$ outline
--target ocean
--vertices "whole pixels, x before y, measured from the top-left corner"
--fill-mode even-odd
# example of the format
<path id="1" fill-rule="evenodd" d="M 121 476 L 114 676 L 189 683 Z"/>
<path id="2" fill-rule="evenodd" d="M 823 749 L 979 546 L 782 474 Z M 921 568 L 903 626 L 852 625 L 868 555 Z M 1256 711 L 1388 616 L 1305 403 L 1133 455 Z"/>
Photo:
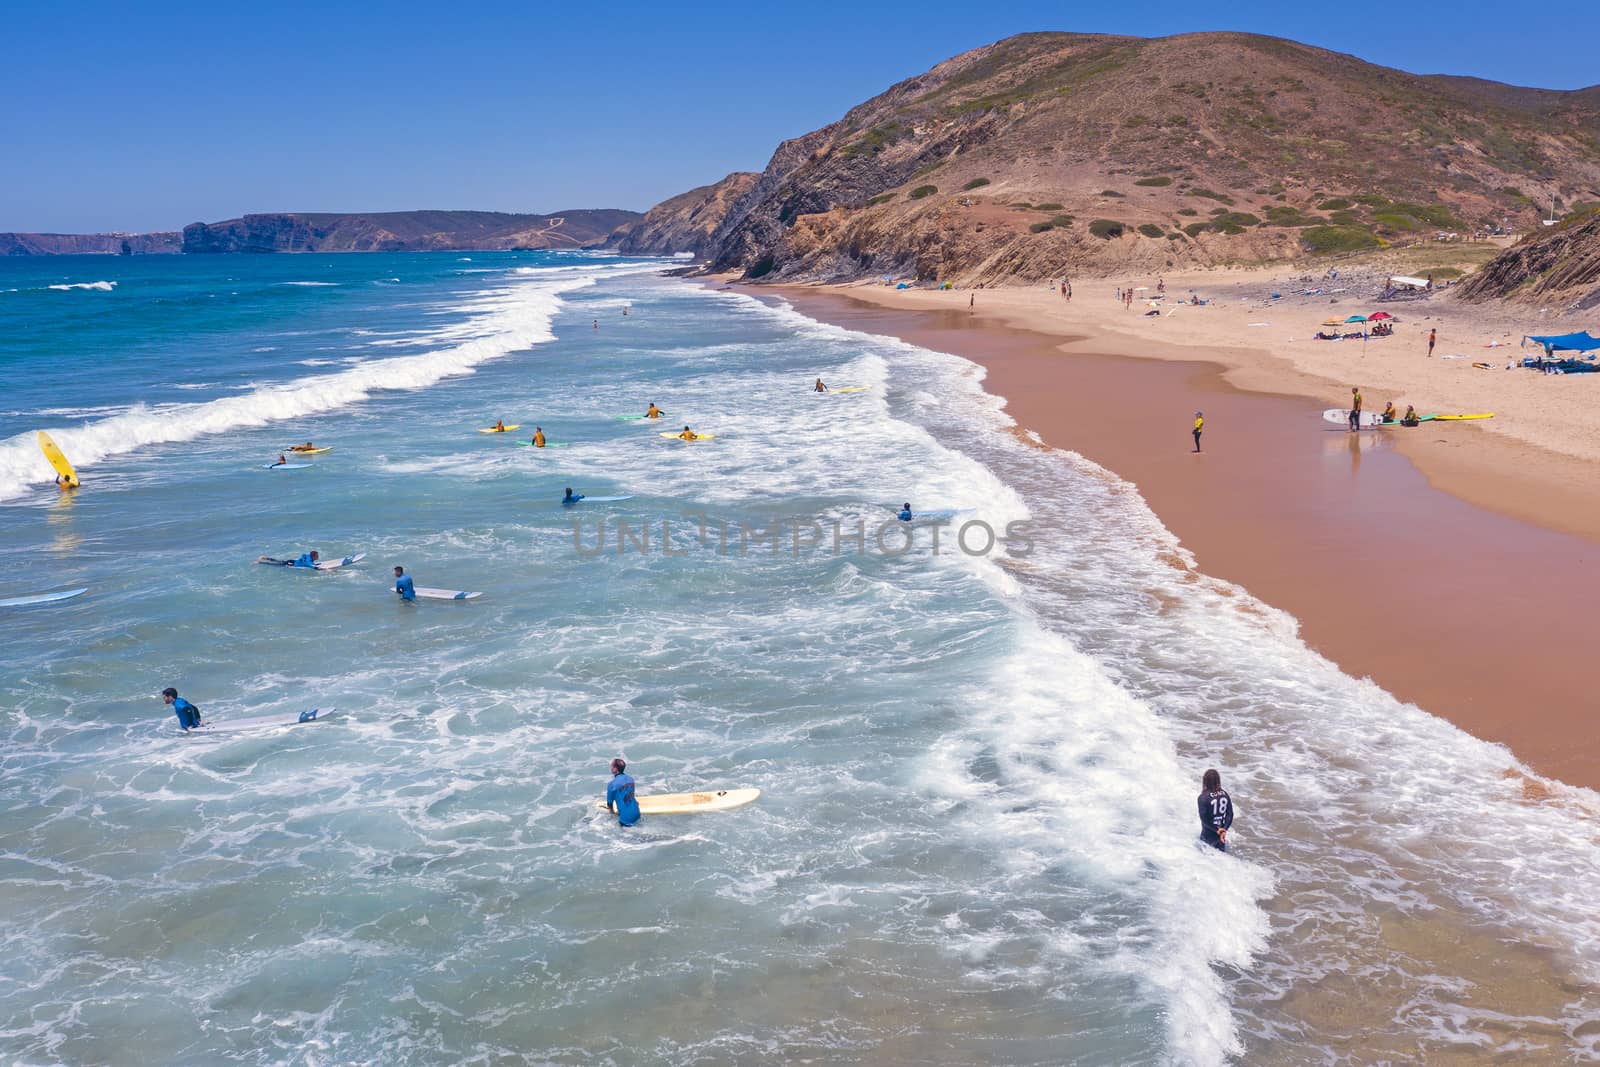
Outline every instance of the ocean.
<path id="1" fill-rule="evenodd" d="M 1539 778 L 1509 754 L 1339 671 L 1300 642 L 1294 619 L 1203 573 L 1126 481 L 1016 430 L 969 361 L 813 322 L 783 303 L 663 275 L 674 263 L 580 252 L 0 259 L 0 598 L 87 586 L 76 600 L 0 610 L 4 798 L 0 810 L 0 1057 L 24 1063 L 758 1063 L 1149 1064 L 1575 1061 L 1600 1058 L 1600 797 Z M 618 824 L 594 806 L 619 753 L 645 793 L 758 786 L 761 799 L 736 811 Z M 284 730 L 184 737 L 158 694 L 170 684 L 216 721 L 334 707 L 332 718 Z M 1219 768 L 1239 810 L 1228 856 L 1198 846 L 1195 800 L 1205 768 Z M 397 563 L 422 586 L 484 592 L 473 601 L 401 603 L 391 590 Z M 78 467 L 83 489 L 60 494 L 33 438 L 44 428 Z M 311 549 L 364 561 L 320 574 L 255 564 Z M 332 448 L 301 469 L 264 469 L 292 442 Z M 715 439 L 691 444 L 658 436 L 687 424 Z M 898 524 L 903 502 L 950 518 Z M 627 500 L 560 505 L 564 489 Z M 861 392 L 815 395 L 816 377 Z M 537 426 L 558 449 L 521 447 Z"/>

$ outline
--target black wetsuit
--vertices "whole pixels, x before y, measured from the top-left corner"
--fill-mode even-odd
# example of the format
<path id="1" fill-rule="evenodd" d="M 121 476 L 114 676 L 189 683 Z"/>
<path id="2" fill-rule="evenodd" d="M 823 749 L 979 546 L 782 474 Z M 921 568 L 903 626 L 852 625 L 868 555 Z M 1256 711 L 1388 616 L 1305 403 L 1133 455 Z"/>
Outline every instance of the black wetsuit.
<path id="1" fill-rule="evenodd" d="M 1219 789 L 1215 792 L 1205 791 L 1198 796 L 1198 809 L 1201 825 L 1201 840 L 1208 845 L 1222 851 L 1227 851 L 1227 846 L 1216 831 L 1231 828 L 1234 814 L 1230 796 L 1226 790 Z"/>

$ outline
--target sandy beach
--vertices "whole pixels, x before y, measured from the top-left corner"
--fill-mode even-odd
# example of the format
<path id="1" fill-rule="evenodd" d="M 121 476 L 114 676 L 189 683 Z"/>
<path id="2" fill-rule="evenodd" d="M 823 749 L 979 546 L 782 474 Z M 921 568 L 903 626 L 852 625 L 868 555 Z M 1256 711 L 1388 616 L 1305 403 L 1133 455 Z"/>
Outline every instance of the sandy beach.
<path id="1" fill-rule="evenodd" d="M 1600 589 L 1600 494 L 1591 490 L 1600 457 L 1600 417 L 1592 410 L 1600 378 L 1472 368 L 1471 364 L 1522 355 L 1513 315 L 1460 305 L 1441 292 L 1425 302 L 1381 306 L 1353 294 L 1289 296 L 1291 288 L 1327 288 L 1328 282 L 1241 270 L 1167 279 L 1163 315 L 1136 299 L 1133 311 L 1114 300 L 1115 280 L 1078 281 L 1070 303 L 1053 290 L 928 291 L 880 287 L 784 288 L 783 295 L 814 318 L 962 355 L 987 368 L 986 389 L 1007 399 L 1007 411 L 1046 445 L 1076 451 L 1132 482 L 1205 573 L 1230 580 L 1300 620 L 1303 639 L 1345 669 L 1512 751 L 1540 772 L 1590 789 L 1600 787 L 1600 746 L 1591 727 L 1586 658 L 1574 653 Z M 1320 419 L 1321 409 L 1342 405 L 1352 384 L 1361 386 L 1369 408 L 1414 403 L 1421 412 L 1495 411 L 1494 420 L 1349 433 Z M 1311 342 L 1322 318 L 1381 309 L 1399 317 L 1395 336 L 1367 341 Z M 1529 313 L 1525 333 L 1579 328 L 1580 317 Z M 1195 409 L 1206 411 L 1204 453 L 1192 455 L 1189 431 Z M 1434 358 L 1426 356 L 1427 329 L 1441 332 Z M 1210 304 L 1173 306 L 1193 290 Z"/>

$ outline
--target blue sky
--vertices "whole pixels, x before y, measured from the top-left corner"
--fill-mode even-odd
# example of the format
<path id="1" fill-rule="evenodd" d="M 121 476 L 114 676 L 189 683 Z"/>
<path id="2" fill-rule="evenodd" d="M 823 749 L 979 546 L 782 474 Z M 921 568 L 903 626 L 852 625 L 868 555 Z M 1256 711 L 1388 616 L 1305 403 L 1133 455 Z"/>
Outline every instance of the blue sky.
<path id="1" fill-rule="evenodd" d="M 533 211 L 612 206 L 638 209 L 736 169 L 761 169 L 778 141 L 829 123 L 852 105 L 958 52 L 1025 30 L 1067 30 L 1152 35 L 1236 28 L 1292 38 L 1414 72 L 1466 74 L 1526 85 L 1570 89 L 1600 82 L 1592 45 L 1600 36 L 1600 3 L 1559 2 L 1514 8 L 1468 0 L 1447 4 L 1202 4 L 1147 0 L 1142 4 L 871 3 L 831 4 L 438 3 L 225 5 L 85 3 L 16 4 L 0 12 L 0 230 L 72 232 L 169 229 L 253 211 L 460 208 Z"/>

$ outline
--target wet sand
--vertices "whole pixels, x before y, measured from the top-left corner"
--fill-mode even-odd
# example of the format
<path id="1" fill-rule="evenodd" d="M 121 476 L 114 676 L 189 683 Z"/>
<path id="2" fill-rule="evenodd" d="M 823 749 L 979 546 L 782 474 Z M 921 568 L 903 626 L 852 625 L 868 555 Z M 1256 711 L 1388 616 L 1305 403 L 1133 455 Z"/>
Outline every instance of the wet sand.
<path id="1" fill-rule="evenodd" d="M 1221 365 L 1160 359 L 1159 346 L 1141 343 L 1140 359 L 1115 354 L 1116 338 L 1068 339 L 1002 325 L 965 310 L 917 310 L 877 306 L 836 290 L 784 288 L 781 293 L 812 318 L 964 356 L 987 368 L 987 391 L 1006 398 L 1008 414 L 1050 446 L 1076 451 L 1137 485 L 1149 505 L 1209 574 L 1235 583 L 1300 620 L 1302 638 L 1345 670 L 1511 751 L 1539 772 L 1572 784 L 1600 789 L 1600 731 L 1594 728 L 1587 655 L 1592 605 L 1600 602 L 1600 542 L 1484 507 L 1431 484 L 1406 453 L 1466 440 L 1424 427 L 1351 433 L 1316 418 L 1326 401 L 1239 389 L 1225 381 Z M 1205 411 L 1204 453 L 1193 455 L 1189 431 L 1195 410 Z M 1599 495 L 1575 483 L 1567 493 L 1591 504 Z M 1538 503 L 1523 498 L 1517 510 L 1526 515 Z M 1515 462 L 1506 460 L 1504 477 L 1515 478 Z"/>

